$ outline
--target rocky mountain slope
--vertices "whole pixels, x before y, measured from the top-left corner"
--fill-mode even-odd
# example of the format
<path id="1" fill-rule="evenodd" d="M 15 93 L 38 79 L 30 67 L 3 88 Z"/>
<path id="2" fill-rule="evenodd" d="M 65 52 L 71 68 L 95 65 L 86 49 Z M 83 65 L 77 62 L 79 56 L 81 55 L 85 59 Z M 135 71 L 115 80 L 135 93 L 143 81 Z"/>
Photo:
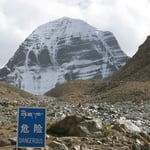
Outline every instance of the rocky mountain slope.
<path id="1" fill-rule="evenodd" d="M 135 81 L 150 81 L 150 36 L 148 36 L 144 43 L 140 46 L 138 51 L 137 52 L 133 57 L 133 58 L 129 60 L 127 64 L 118 72 L 116 73 L 112 79 L 113 80 L 122 80 L 126 81 L 124 80 Z"/>
<path id="2" fill-rule="evenodd" d="M 94 86 L 95 80 L 72 80 L 70 81 L 69 81 L 58 86 L 45 93 L 45 95 L 55 97 L 61 100 L 71 100 L 75 101 L 82 100 L 86 100 L 90 98 L 91 97 L 90 94 L 92 93 L 87 93 L 91 86 L 92 88 L 93 84 Z"/>
<path id="3" fill-rule="evenodd" d="M 78 81 L 74 81 L 74 84 L 68 83 L 63 83 L 65 84 L 57 88 L 55 88 L 45 94 L 48 95 L 52 95 L 64 100 L 70 100 L 75 99 L 82 100 L 86 99 L 94 101 L 114 101 L 112 102 L 121 101 L 133 100 L 138 101 L 149 100 L 150 98 L 150 37 L 148 37 L 146 41 L 140 46 L 138 51 L 137 52 L 122 69 L 113 76 L 107 79 L 103 80 L 93 80 L 89 81 L 86 83 L 84 81 L 80 81 L 80 84 L 84 84 L 80 87 L 84 87 L 86 85 L 86 88 L 82 88 L 82 90 L 77 86 L 76 85 Z M 69 90 L 71 91 L 72 88 L 72 92 L 70 93 L 65 92 L 69 84 L 70 84 Z M 59 93 L 59 97 L 58 95 L 57 93 Z"/>
<path id="4" fill-rule="evenodd" d="M 18 101 L 19 100 L 21 103 L 21 100 L 18 99 L 29 99 L 34 100 L 38 99 L 37 98 L 31 94 L 20 89 L 4 82 L 0 82 L 0 97 L 1 101 L 3 98 L 6 103 L 9 101 L 9 102 L 12 101 L 12 102 L 16 100 Z"/>
<path id="5" fill-rule="evenodd" d="M 84 100 L 97 101 L 104 101 L 102 102 L 109 101 L 115 102 L 118 101 L 138 101 L 149 100 L 150 98 L 150 81 L 112 81 L 98 80 L 82 81 L 74 80 L 76 81 L 71 81 L 63 84 L 45 93 L 45 95 L 49 96 L 53 96 L 56 97 L 61 100 L 71 100 L 80 101 Z"/>
<path id="6" fill-rule="evenodd" d="M 124 52 L 120 48 L 117 41 L 112 33 L 108 31 L 101 31 L 81 20 L 73 19 L 65 17 L 42 25 L 35 30 L 33 32 L 19 47 L 14 55 L 4 67 L 0 71 L 0 78 L 5 81 L 10 83 L 26 91 L 36 94 L 42 94 L 47 91 L 53 88 L 57 85 L 61 84 L 69 80 L 78 79 L 86 79 L 101 78 L 105 78 L 111 75 L 115 72 L 119 70 L 126 62 L 128 58 Z"/>

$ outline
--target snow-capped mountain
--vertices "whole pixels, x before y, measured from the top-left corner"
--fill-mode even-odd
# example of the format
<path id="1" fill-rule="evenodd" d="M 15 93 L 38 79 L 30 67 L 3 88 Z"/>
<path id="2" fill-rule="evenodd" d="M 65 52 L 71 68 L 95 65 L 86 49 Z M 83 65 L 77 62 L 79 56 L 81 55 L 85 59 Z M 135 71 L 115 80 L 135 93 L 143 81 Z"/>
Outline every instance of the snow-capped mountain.
<path id="1" fill-rule="evenodd" d="M 0 75 L 1 79 L 14 85 L 18 87 L 34 94 L 42 94 L 47 91 L 51 89 L 57 85 L 69 80 L 77 79 L 81 79 L 104 78 L 110 76 L 126 63 L 128 58 L 124 52 L 120 48 L 115 38 L 111 32 L 107 31 L 101 31 L 94 27 L 81 20 L 73 19 L 65 17 L 45 24 L 40 26 L 20 45 L 18 49 L 14 55 L 5 66 L 5 67 L 0 70 Z"/>

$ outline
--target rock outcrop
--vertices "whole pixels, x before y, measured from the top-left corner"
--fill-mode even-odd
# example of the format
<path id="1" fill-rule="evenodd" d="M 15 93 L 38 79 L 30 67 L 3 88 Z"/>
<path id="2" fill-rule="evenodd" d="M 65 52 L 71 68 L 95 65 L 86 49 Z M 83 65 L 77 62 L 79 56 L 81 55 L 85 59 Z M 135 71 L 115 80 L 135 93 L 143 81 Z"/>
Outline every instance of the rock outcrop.
<path id="1" fill-rule="evenodd" d="M 100 132 L 100 131 L 102 128 L 102 122 L 98 119 L 93 119 L 93 118 L 80 115 L 76 115 L 72 116 L 68 116 L 62 120 L 58 122 L 57 122 L 54 124 L 48 129 L 48 133 L 52 133 L 57 134 L 63 136 L 79 136 L 84 137 L 85 135 L 85 137 L 89 135 L 94 135 L 95 132 Z"/>

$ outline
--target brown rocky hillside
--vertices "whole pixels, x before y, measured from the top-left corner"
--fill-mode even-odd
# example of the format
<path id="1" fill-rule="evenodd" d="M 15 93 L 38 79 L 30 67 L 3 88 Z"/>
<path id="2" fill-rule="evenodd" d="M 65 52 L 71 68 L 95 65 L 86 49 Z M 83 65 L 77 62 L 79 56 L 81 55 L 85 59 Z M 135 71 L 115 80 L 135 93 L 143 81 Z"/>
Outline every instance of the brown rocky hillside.
<path id="1" fill-rule="evenodd" d="M 38 100 L 37 99 L 37 98 L 31 94 L 21 90 L 11 85 L 4 82 L 0 82 L 0 101 L 1 105 L 3 103 L 14 103 L 14 100 L 17 104 L 18 105 L 24 103 L 30 103 L 30 101 Z"/>
<path id="2" fill-rule="evenodd" d="M 88 99 L 90 98 L 90 94 L 88 92 L 93 85 L 95 85 L 95 82 L 99 80 L 74 80 L 67 82 L 55 88 L 54 88 L 46 93 L 44 94 L 48 96 L 56 97 L 61 100 L 83 100 Z"/>
<path id="3" fill-rule="evenodd" d="M 148 36 L 145 42 L 140 46 L 138 51 L 137 52 L 133 57 L 133 58 L 129 60 L 129 61 L 119 72 L 114 75 L 112 79 L 115 80 L 127 80 L 136 81 L 134 80 L 139 81 L 145 81 L 150 80 L 150 36 Z"/>
<path id="4" fill-rule="evenodd" d="M 129 100 L 135 101 L 139 101 L 150 100 L 150 81 L 115 81 L 105 81 L 100 84 L 101 85 L 95 84 L 95 86 L 90 89 L 91 95 L 91 99 L 94 100 L 109 101 L 113 102 L 120 101 L 131 101 Z"/>

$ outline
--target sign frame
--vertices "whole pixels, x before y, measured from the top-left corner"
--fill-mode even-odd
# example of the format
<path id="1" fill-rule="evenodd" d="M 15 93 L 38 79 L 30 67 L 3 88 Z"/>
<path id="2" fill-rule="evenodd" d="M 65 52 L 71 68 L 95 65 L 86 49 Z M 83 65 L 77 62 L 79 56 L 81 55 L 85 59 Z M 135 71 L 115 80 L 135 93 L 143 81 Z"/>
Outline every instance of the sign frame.
<path id="1" fill-rule="evenodd" d="M 46 108 L 42 107 L 20 107 L 18 108 L 17 123 L 17 137 L 16 148 L 20 147 L 25 148 L 25 147 L 36 148 L 44 148 L 46 145 Z M 21 144 L 22 143 L 24 144 Z"/>

